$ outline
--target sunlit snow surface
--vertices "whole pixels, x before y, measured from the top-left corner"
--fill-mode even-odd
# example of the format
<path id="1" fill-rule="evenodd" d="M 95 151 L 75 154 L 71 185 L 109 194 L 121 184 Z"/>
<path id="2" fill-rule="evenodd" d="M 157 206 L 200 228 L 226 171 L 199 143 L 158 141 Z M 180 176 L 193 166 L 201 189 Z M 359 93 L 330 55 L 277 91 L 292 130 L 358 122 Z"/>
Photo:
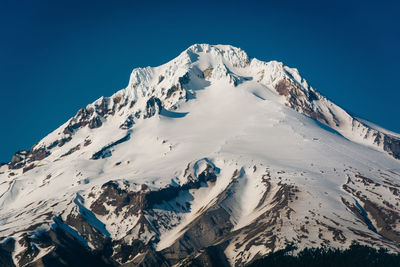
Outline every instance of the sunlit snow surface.
<path id="1" fill-rule="evenodd" d="M 277 182 L 296 185 L 299 189 L 298 199 L 290 205 L 294 211 L 291 220 L 284 225 L 281 231 L 288 240 L 294 240 L 298 233 L 295 225 L 303 225 L 305 216 L 312 216 L 309 211 L 313 211 L 320 220 L 332 224 L 323 218 L 331 218 L 339 222 L 347 238 L 344 246 L 349 246 L 356 235 L 346 228 L 353 227 L 369 231 L 343 204 L 341 197 L 354 202 L 351 195 L 342 189 L 349 175 L 360 173 L 382 184 L 382 173 L 388 174 L 394 183 L 400 184 L 400 162 L 381 151 L 349 140 L 332 130 L 284 105 L 285 99 L 274 90 L 275 83 L 289 72 L 294 79 L 305 88 L 310 88 L 295 69 L 290 69 L 277 62 L 262 62 L 255 59 L 249 59 L 243 51 L 227 46 L 200 45 L 192 47 L 170 62 L 159 67 L 134 70 L 127 88 L 115 94 L 136 101 L 135 108 L 144 108 L 149 95 L 161 98 L 165 109 L 158 115 L 146 119 L 138 118 L 128 131 L 119 128 L 131 111 L 128 106 L 103 120 L 102 127 L 90 129 L 86 126 L 74 133 L 71 140 L 63 146 L 51 150 L 51 155 L 37 163 L 37 167 L 25 173 L 20 170 L 13 170 L 15 176 L 9 176 L 10 171 L 6 165 L 1 167 L 0 194 L 0 236 L 17 238 L 31 225 L 42 222 L 49 222 L 42 227 L 51 227 L 53 221 L 43 215 L 50 211 L 54 214 L 67 214 L 77 200 L 77 194 L 85 199 L 91 191 L 95 191 L 108 181 L 113 180 L 128 184 L 132 190 L 138 190 L 143 183 L 153 190 L 187 182 L 183 174 L 187 165 L 205 158 L 220 169 L 216 182 L 192 191 L 191 210 L 176 216 L 176 226 L 171 229 L 160 229 L 160 241 L 155 246 L 158 251 L 171 245 L 182 233 L 183 228 L 201 214 L 201 209 L 211 205 L 233 179 L 238 179 L 238 184 L 230 202 L 230 211 L 234 230 L 239 230 L 258 218 L 269 206 L 256 208 L 266 189 L 261 179 L 267 169 Z M 190 80 L 184 87 L 188 101 L 175 98 L 162 99 L 162 92 L 174 85 L 189 70 Z M 121 219 L 117 218 L 104 220 L 105 227 L 104 232 L 115 238 L 124 238 L 125 221 L 119 227 L 111 225 Z M 111 156 L 96 160 L 91 159 L 92 155 L 105 146 L 126 136 L 129 130 L 130 136 L 128 140 L 111 148 Z M 319 244 L 317 227 L 311 227 L 309 239 L 299 241 L 301 247 Z M 47 145 L 61 136 L 65 124 L 43 139 L 38 145 Z M 264 246 L 252 246 L 242 257 L 250 259 L 259 252 L 263 254 L 269 251 Z M 225 250 L 232 263 L 239 253 L 233 243 Z M 208 80 L 197 75 L 208 68 L 213 69 Z M 79 144 L 81 148 L 68 156 L 60 157 Z M 382 191 L 385 199 L 392 203 L 396 202 L 395 198 Z M 232 179 L 234 171 L 240 169 L 244 172 L 238 177 Z M 91 145 L 83 146 L 84 140 L 91 140 Z M 89 208 L 89 199 L 82 204 Z"/>

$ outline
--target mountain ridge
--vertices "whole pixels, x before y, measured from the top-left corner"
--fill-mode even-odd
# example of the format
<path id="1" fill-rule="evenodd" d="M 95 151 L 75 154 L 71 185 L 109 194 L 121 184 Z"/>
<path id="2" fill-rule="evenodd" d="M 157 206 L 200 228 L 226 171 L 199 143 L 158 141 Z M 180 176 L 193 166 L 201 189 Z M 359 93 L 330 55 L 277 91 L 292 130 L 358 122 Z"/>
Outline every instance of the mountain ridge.
<path id="1" fill-rule="evenodd" d="M 89 260 L 99 253 L 102 263 L 114 265 L 133 264 L 183 265 L 197 253 L 216 253 L 226 264 L 242 266 L 261 256 L 295 242 L 300 248 L 320 246 L 347 247 L 354 242 L 398 251 L 400 211 L 398 207 L 400 186 L 399 139 L 384 130 L 353 117 L 312 88 L 297 70 L 275 61 L 265 62 L 250 57 L 242 50 L 231 46 L 195 44 L 171 61 L 156 68 L 147 67 L 133 70 L 127 87 L 108 97 L 102 97 L 78 111 L 76 115 L 27 151 L 17 152 L 9 163 L 0 167 L 1 176 L 0 193 L 2 250 L 13 240 L 12 261 L 21 266 L 52 260 L 73 260 L 67 255 L 59 255 L 57 251 L 77 243 L 83 247 L 78 250 Z M 320 122 L 339 134 L 327 131 Z"/>
<path id="2" fill-rule="evenodd" d="M 231 73 L 230 68 L 238 67 L 243 68 L 249 66 L 256 69 L 258 77 L 257 81 L 267 86 L 272 86 L 278 93 L 286 98 L 285 104 L 296 110 L 321 122 L 332 128 L 350 140 L 371 146 L 379 150 L 383 150 L 396 158 L 400 158 L 400 143 L 399 138 L 368 126 L 371 123 L 365 123 L 357 118 L 352 116 L 317 92 L 301 77 L 297 69 L 292 69 L 277 61 L 263 62 L 248 56 L 243 50 L 227 45 L 212 46 L 205 44 L 196 44 L 191 46 L 174 59 L 167 63 L 155 68 L 148 67 L 144 68 L 137 68 L 133 70 L 127 87 L 119 91 L 109 98 L 102 97 L 86 107 L 86 111 L 100 107 L 99 115 L 104 117 L 106 106 L 125 98 L 125 106 L 129 100 L 130 106 L 135 104 L 139 110 L 149 111 L 148 115 L 142 115 L 146 117 L 152 115 L 152 110 L 146 110 L 146 93 L 163 100 L 164 109 L 174 109 L 180 100 L 187 100 L 191 97 L 184 88 L 185 78 L 191 71 L 195 75 L 204 75 L 201 70 L 187 68 L 196 61 L 196 53 L 210 54 L 218 58 L 216 69 L 200 66 L 205 70 L 212 71 L 207 75 L 215 75 L 211 77 L 217 80 L 228 77 L 230 82 L 239 83 L 238 77 Z M 99 117 L 95 117 L 89 126 L 94 128 L 102 123 Z M 274 73 L 268 77 L 262 76 L 266 70 L 259 67 L 261 66 Z M 162 92 L 149 92 L 153 87 L 162 86 Z M 158 73 L 156 69 L 165 68 L 164 73 Z M 135 117 L 140 117 L 140 113 L 136 113 Z M 158 75 L 158 80 L 153 77 Z M 315 101 L 320 102 L 315 105 Z M 116 112 L 112 109 L 111 113 Z M 303 97 L 309 99 L 301 99 Z"/>

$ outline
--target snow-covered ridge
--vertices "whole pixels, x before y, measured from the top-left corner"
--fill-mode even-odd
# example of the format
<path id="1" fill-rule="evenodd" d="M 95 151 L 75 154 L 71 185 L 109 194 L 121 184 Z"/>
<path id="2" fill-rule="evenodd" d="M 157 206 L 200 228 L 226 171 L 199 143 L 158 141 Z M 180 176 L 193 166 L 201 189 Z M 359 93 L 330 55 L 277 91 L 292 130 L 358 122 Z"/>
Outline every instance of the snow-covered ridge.
<path id="1" fill-rule="evenodd" d="M 164 109 L 174 111 L 183 103 L 196 97 L 196 92 L 212 84 L 219 82 L 226 82 L 235 86 L 246 81 L 256 81 L 274 94 L 280 96 L 280 102 L 303 114 L 307 115 L 334 129 L 350 140 L 387 152 L 395 158 L 400 158 L 400 141 L 399 137 L 377 128 L 373 127 L 352 116 L 316 91 L 300 75 L 297 69 L 288 67 L 277 61 L 264 62 L 255 58 L 251 58 L 241 49 L 226 45 L 195 44 L 191 46 L 174 59 L 167 63 L 158 67 L 137 68 L 133 70 L 127 87 L 110 97 L 102 97 L 71 119 L 69 125 L 72 129 L 56 134 L 58 139 L 68 140 L 74 129 L 87 125 L 93 129 L 101 126 L 109 115 L 113 115 L 114 121 L 118 121 L 122 125 L 131 125 L 137 120 L 150 117 Z M 49 146 L 54 142 L 55 132 L 37 144 L 36 148 Z"/>
<path id="2" fill-rule="evenodd" d="M 67 251 L 77 251 L 92 265 L 93 255 L 102 255 L 107 264 L 183 265 L 208 252 L 205 248 L 212 246 L 232 265 L 242 266 L 259 256 L 284 247 L 289 242 L 295 242 L 299 248 L 318 246 L 346 247 L 354 242 L 398 251 L 400 217 L 400 164 L 397 158 L 398 136 L 353 117 L 312 88 L 297 70 L 275 61 L 266 62 L 250 57 L 241 49 L 223 45 L 195 44 L 169 62 L 159 67 L 140 68 L 133 70 L 127 87 L 108 97 L 102 97 L 78 111 L 76 115 L 28 150 L 16 153 L 11 162 L 0 167 L 0 252 L 9 251 L 13 262 L 21 266 L 37 261 L 62 259 L 74 263 Z M 333 133 L 314 120 L 320 121 L 344 136 Z"/>

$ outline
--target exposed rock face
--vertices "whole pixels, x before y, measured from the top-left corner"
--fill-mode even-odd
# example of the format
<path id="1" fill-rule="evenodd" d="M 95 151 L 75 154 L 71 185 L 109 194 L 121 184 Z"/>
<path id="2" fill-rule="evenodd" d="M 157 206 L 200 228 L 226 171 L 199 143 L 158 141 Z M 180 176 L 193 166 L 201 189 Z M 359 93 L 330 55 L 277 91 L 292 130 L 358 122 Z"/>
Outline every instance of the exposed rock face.
<path id="1" fill-rule="evenodd" d="M 208 68 L 203 71 L 203 75 L 204 79 L 208 80 L 209 79 L 211 78 L 212 73 L 213 69 L 212 68 Z"/>
<path id="2" fill-rule="evenodd" d="M 385 151 L 386 151 L 391 155 L 397 159 L 400 159 L 400 139 L 389 135 L 384 135 L 383 147 Z M 378 143 L 381 140 L 377 140 Z"/>
<path id="3" fill-rule="evenodd" d="M 71 135 L 78 129 L 88 125 L 89 128 L 92 129 L 98 128 L 102 126 L 102 119 L 110 115 L 114 115 L 120 100 L 120 98 L 115 98 L 112 100 L 109 98 L 102 97 L 91 106 L 86 108 L 81 108 L 77 113 L 74 118 L 72 118 L 67 126 L 64 130 L 64 134 Z"/>
<path id="4" fill-rule="evenodd" d="M 67 156 L 79 150 L 80 148 L 80 144 L 77 145 L 69 150 L 69 151 L 62 155 L 61 157 Z"/>
<path id="5" fill-rule="evenodd" d="M 25 172 L 33 168 L 34 168 L 34 164 L 29 164 L 29 163 L 42 160 L 51 154 L 52 153 L 45 148 L 43 147 L 36 148 L 36 146 L 34 146 L 28 151 L 24 151 L 26 150 L 16 152 L 13 156 L 11 161 L 8 165 L 10 169 L 19 169 L 24 167 L 24 171 L 22 172 Z"/>
<path id="6" fill-rule="evenodd" d="M 159 114 L 162 108 L 161 101 L 157 98 L 153 97 L 149 99 L 146 104 L 146 108 L 144 116 L 144 118 L 148 118 L 152 117 L 157 114 Z"/>
<path id="7" fill-rule="evenodd" d="M 35 163 L 34 165 L 33 163 L 23 168 L 23 173 L 24 173 L 34 168 L 35 167 Z"/>
<path id="8" fill-rule="evenodd" d="M 59 227 L 55 227 L 54 229 L 43 233 L 37 238 L 37 242 L 41 242 L 45 246 L 49 246 L 49 251 L 47 254 L 31 263 L 27 266 L 100 266 L 116 266 L 115 262 L 105 259 L 108 253 L 104 251 L 91 251 L 81 243 L 67 231 Z M 18 263 L 22 265 L 23 261 Z"/>
<path id="9" fill-rule="evenodd" d="M 330 120 L 326 119 L 324 113 L 312 102 L 321 99 L 318 93 L 311 90 L 306 90 L 299 84 L 292 80 L 283 79 L 278 82 L 275 86 L 276 91 L 287 99 L 287 105 L 299 112 L 303 113 L 329 126 L 340 126 L 335 115 L 331 113 L 328 115 L 332 115 L 332 118 L 335 125 L 331 125 Z"/>
<path id="10" fill-rule="evenodd" d="M 276 91 L 280 94 L 278 95 L 289 96 L 290 90 L 291 88 L 292 90 L 292 86 L 290 82 L 286 80 L 282 80 L 278 82 L 275 87 Z"/>
<path id="11" fill-rule="evenodd" d="M 115 146 L 124 142 L 130 139 L 130 134 L 128 131 L 128 134 L 124 137 L 116 141 L 111 143 L 112 144 L 107 145 L 97 152 L 92 155 L 91 159 L 95 159 L 94 160 L 102 158 L 110 157 L 111 155 L 111 149 Z"/>
<path id="12" fill-rule="evenodd" d="M 28 151 L 23 150 L 21 151 L 17 151 L 13 156 L 9 164 L 9 168 L 12 169 L 16 169 L 20 168 L 24 165 L 26 157 L 27 157 L 28 153 Z"/>
<path id="13" fill-rule="evenodd" d="M 66 137 L 64 137 L 60 139 L 56 140 L 50 144 L 50 145 L 46 148 L 50 150 L 56 147 L 56 146 L 61 147 L 66 143 L 70 141 L 73 138 L 70 136 Z"/>
<path id="14" fill-rule="evenodd" d="M 146 191 L 131 192 L 121 189 L 117 183 L 110 181 L 105 184 L 101 187 L 102 191 L 98 198 L 91 204 L 90 209 L 95 213 L 99 215 L 106 215 L 110 213 L 110 211 L 106 209 L 105 205 L 111 207 L 115 208 L 113 212 L 117 215 L 121 213 L 123 208 L 129 208 L 125 212 L 128 214 L 138 214 L 139 211 L 148 208 L 149 204 L 146 198 Z"/>
<path id="15" fill-rule="evenodd" d="M 125 120 L 123 124 L 121 124 L 119 128 L 122 129 L 126 130 L 131 128 L 134 123 L 134 120 L 132 115 L 129 115 L 127 119 Z"/>

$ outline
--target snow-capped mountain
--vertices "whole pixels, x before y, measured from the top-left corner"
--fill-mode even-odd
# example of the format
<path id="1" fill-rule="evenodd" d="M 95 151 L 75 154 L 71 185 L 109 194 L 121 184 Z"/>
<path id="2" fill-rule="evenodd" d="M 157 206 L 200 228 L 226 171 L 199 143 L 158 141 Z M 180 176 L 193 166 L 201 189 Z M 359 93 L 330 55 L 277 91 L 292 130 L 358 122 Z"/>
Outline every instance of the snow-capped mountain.
<path id="1" fill-rule="evenodd" d="M 275 61 L 265 62 L 250 57 L 241 49 L 225 45 L 196 44 L 183 51 L 178 57 L 161 66 L 134 69 L 126 88 L 109 97 L 103 97 L 79 110 L 76 115 L 28 150 L 16 152 L 11 161 L 0 167 L 0 262 L 5 266 L 57 266 L 61 265 L 116 266 L 187 266 L 200 259 L 203 263 L 242 266 L 270 252 L 294 244 L 299 248 L 324 246 L 344 248 L 354 243 L 400 251 L 400 136 L 351 115 L 314 90 L 300 75 L 297 70 Z"/>

